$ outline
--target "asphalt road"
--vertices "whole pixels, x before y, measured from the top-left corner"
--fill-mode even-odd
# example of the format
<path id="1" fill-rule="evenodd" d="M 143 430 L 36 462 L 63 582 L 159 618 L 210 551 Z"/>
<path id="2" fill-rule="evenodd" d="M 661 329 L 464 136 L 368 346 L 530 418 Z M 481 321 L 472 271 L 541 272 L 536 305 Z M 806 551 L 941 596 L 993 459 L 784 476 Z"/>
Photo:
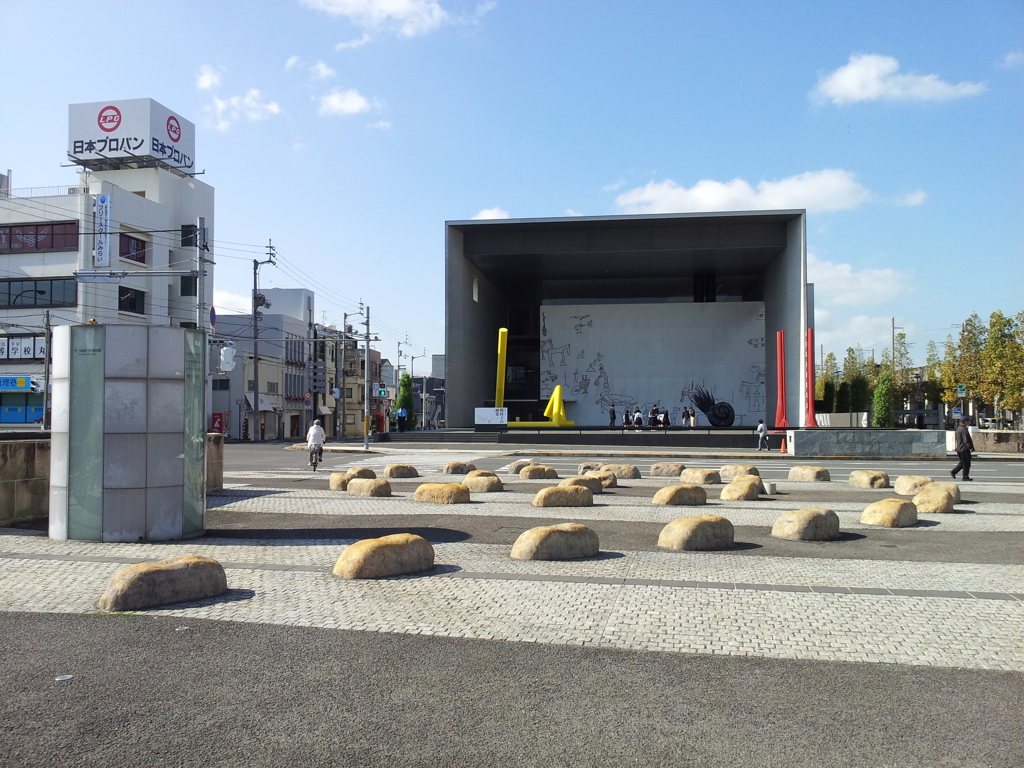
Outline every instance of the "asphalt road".
<path id="1" fill-rule="evenodd" d="M 1014 673 L 873 664 L 813 662 L 612 650 L 191 620 L 183 631 L 180 619 L 159 616 L 0 614 L 0 708 L 5 726 L 0 733 L 0 766 L 15 767 L 164 766 L 545 766 L 820 766 L 977 766 L 1017 768 L 1024 763 L 1024 676 Z"/>

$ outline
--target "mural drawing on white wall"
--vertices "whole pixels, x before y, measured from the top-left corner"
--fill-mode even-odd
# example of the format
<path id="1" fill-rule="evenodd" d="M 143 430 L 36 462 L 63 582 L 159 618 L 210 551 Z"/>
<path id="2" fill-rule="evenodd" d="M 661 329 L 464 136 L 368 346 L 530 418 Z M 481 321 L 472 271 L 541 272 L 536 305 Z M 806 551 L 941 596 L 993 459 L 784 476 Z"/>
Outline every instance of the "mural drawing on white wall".
<path id="1" fill-rule="evenodd" d="M 677 302 L 617 303 L 547 304 L 541 308 L 540 373 L 539 399 L 546 402 L 556 384 L 563 384 L 573 397 L 566 405 L 568 417 L 583 425 L 606 426 L 608 409 L 613 406 L 619 414 L 641 406 L 645 417 L 655 403 L 669 410 L 672 425 L 681 425 L 685 409 L 692 406 L 715 428 L 751 424 L 764 417 L 766 400 L 763 302 L 691 303 Z M 570 377 L 567 359 L 578 361 Z"/>

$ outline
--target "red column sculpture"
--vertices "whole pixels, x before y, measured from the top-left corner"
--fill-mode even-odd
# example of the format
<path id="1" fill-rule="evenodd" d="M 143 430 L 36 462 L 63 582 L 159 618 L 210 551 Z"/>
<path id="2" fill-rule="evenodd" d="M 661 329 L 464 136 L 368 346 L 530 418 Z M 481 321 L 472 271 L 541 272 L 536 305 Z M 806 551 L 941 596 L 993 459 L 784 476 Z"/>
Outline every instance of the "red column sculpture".
<path id="1" fill-rule="evenodd" d="M 775 421 L 775 429 L 792 427 L 787 419 L 786 406 L 785 348 L 785 342 L 784 331 L 777 331 L 776 351 L 777 357 L 777 407 Z"/>
<path id="2" fill-rule="evenodd" d="M 818 427 L 814 401 L 815 390 L 814 343 L 814 328 L 807 328 L 806 348 L 807 370 L 806 374 L 807 384 L 806 408 L 805 417 L 805 428 Z"/>

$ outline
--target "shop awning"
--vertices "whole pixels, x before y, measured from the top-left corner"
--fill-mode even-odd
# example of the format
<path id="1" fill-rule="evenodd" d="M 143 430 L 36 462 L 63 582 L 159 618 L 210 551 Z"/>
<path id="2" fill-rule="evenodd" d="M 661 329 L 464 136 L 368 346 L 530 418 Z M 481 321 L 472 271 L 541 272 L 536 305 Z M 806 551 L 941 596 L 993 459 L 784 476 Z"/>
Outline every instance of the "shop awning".
<path id="1" fill-rule="evenodd" d="M 321 415 L 328 416 L 333 415 L 333 411 L 330 407 L 323 405 L 318 405 L 318 414 Z"/>
<path id="2" fill-rule="evenodd" d="M 260 393 L 259 400 L 259 411 L 268 411 L 272 412 L 276 410 L 274 407 L 266 397 L 266 396 Z M 245 397 L 249 410 L 253 410 L 252 405 L 252 393 L 246 393 Z"/>

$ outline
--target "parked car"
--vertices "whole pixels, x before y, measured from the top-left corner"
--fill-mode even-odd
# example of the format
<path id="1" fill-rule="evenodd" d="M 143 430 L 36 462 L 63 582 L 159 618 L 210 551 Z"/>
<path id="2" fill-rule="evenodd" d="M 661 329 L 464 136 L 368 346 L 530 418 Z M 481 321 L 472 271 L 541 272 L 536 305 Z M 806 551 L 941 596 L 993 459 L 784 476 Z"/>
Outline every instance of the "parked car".
<path id="1" fill-rule="evenodd" d="M 996 429 L 999 427 L 998 420 L 994 418 L 990 418 L 981 417 L 979 420 L 979 429 Z"/>

